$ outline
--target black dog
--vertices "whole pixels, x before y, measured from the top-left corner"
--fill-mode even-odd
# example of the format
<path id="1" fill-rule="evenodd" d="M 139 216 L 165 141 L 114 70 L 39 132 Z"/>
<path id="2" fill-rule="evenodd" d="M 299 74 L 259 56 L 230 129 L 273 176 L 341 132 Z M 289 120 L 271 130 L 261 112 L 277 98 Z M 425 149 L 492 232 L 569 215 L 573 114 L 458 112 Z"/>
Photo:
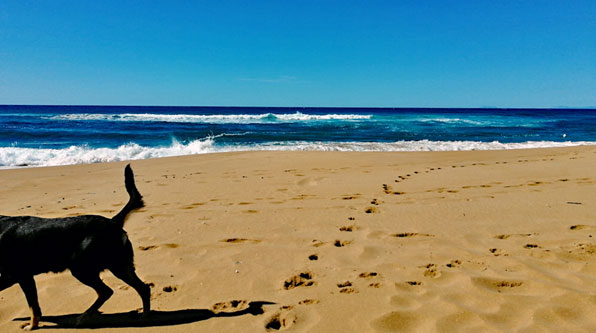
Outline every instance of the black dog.
<path id="1" fill-rule="evenodd" d="M 123 227 L 127 215 L 133 210 L 143 207 L 142 197 L 135 186 L 133 172 L 128 164 L 125 169 L 125 186 L 130 198 L 124 208 L 111 219 L 95 215 L 89 215 L 61 218 L 44 218 L 28 216 L 0 216 L 0 291 L 18 283 L 23 291 L 32 313 L 30 323 L 23 326 L 27 331 L 38 327 L 41 315 L 34 278 L 37 274 L 49 272 L 59 272 L 69 269 L 75 278 L 94 289 L 98 295 L 97 300 L 81 315 L 80 320 L 98 312 L 98 310 L 114 292 L 103 283 L 99 275 L 101 271 L 108 269 L 117 277 L 135 289 L 142 299 L 144 315 L 150 313 L 150 288 L 139 279 L 135 272 L 132 246 Z"/>

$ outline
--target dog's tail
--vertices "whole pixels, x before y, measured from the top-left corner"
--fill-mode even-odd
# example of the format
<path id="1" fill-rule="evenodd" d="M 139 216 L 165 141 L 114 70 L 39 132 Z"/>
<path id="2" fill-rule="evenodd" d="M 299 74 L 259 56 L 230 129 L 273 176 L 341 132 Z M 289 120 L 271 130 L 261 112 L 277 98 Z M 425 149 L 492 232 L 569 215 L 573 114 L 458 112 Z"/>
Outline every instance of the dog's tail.
<path id="1" fill-rule="evenodd" d="M 135 185 L 133 172 L 129 164 L 125 169 L 125 186 L 128 193 L 130 197 L 128 202 L 119 213 L 112 218 L 113 221 L 117 223 L 122 227 L 123 226 L 127 216 L 130 212 L 136 209 L 143 207 L 144 205 L 141 194 L 138 191 Z"/>

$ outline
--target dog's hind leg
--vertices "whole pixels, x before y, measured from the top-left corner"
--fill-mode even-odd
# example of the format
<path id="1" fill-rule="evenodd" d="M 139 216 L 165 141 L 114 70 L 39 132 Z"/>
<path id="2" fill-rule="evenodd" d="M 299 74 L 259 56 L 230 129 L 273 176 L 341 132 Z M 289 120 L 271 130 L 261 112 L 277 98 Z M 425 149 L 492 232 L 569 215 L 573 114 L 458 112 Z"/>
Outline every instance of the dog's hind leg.
<path id="1" fill-rule="evenodd" d="M 19 284 L 21 288 L 24 293 L 32 314 L 31 319 L 29 324 L 25 324 L 21 327 L 25 330 L 31 330 L 35 329 L 39 327 L 39 321 L 41 317 L 41 310 L 38 301 L 36 286 L 33 276 L 19 279 Z"/>
<path id="2" fill-rule="evenodd" d="M 123 281 L 135 289 L 140 296 L 142 300 L 143 306 L 143 311 L 144 315 L 150 314 L 150 287 L 143 282 L 136 274 L 135 269 L 133 263 L 125 265 L 109 268 L 115 276 Z"/>
<path id="3" fill-rule="evenodd" d="M 97 300 L 85 311 L 84 315 L 88 315 L 96 313 L 99 309 L 113 294 L 113 290 L 106 285 L 101 279 L 98 271 L 91 272 L 83 270 L 71 269 L 72 275 L 84 284 L 94 289 L 98 296 Z"/>

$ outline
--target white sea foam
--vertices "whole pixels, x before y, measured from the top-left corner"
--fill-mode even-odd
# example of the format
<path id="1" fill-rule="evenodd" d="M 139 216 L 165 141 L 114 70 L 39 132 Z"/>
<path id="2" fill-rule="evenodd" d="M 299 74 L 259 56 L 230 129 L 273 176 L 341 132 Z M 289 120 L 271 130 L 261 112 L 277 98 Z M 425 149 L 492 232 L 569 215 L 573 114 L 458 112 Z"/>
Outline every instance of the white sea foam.
<path id="1" fill-rule="evenodd" d="M 484 121 L 480 121 L 467 119 L 455 118 L 425 118 L 423 119 L 414 119 L 412 120 L 423 122 L 436 122 L 438 123 L 457 124 L 482 125 L 486 125 L 490 122 Z"/>
<path id="2" fill-rule="evenodd" d="M 205 138 L 207 139 L 193 141 L 187 144 L 181 144 L 175 140 L 170 146 L 164 147 L 144 147 L 135 143 L 131 143 L 114 148 L 92 148 L 88 146 L 73 146 L 62 149 L 41 149 L 10 147 L 4 147 L 0 148 L 0 166 L 6 167 L 27 166 L 49 166 L 111 162 L 126 160 L 132 160 L 185 155 L 214 152 L 213 138 Z"/>
<path id="3" fill-rule="evenodd" d="M 276 142 L 264 144 L 249 150 L 280 150 L 303 151 L 389 151 L 459 151 L 482 150 L 497 150 L 520 149 L 537 148 L 564 147 L 586 145 L 596 145 L 596 142 L 573 142 L 533 141 L 518 143 L 503 143 L 496 141 L 490 142 L 468 141 L 438 141 L 420 140 L 418 141 L 376 142 Z"/>
<path id="4" fill-rule="evenodd" d="M 436 123 L 442 125 L 448 125 L 476 127 L 522 127 L 527 128 L 540 126 L 543 122 L 551 120 L 534 119 L 523 121 L 519 121 L 519 119 L 500 117 L 475 117 L 471 119 L 461 118 L 447 118 L 443 117 L 433 118 L 419 118 L 413 117 L 408 121 L 427 123 Z"/>
<path id="5" fill-rule="evenodd" d="M 49 166 L 108 162 L 209 153 L 239 151 L 276 150 L 287 151 L 439 151 L 496 150 L 576 146 L 583 145 L 596 145 L 596 142 L 563 142 L 541 141 L 517 143 L 484 142 L 470 141 L 430 141 L 426 140 L 414 141 L 380 142 L 281 142 L 272 142 L 255 145 L 217 145 L 215 136 L 183 144 L 174 140 L 170 146 L 164 147 L 144 147 L 134 143 L 127 144 L 116 148 L 94 148 L 86 146 L 73 146 L 62 149 L 41 149 L 10 147 L 0 147 L 0 168 L 12 168 L 20 166 Z"/>
<path id="6" fill-rule="evenodd" d="M 279 123 L 288 122 L 316 121 L 327 120 L 366 120 L 371 118 L 371 115 L 343 114 L 325 114 L 317 115 L 297 112 L 289 114 L 275 114 L 271 113 L 257 114 L 232 114 L 200 115 L 178 114 L 134 114 L 130 113 L 118 114 L 94 114 L 90 113 L 84 114 L 64 114 L 47 117 L 47 119 L 58 120 L 85 121 L 96 121 L 161 122 L 192 123 L 218 123 L 222 124 L 229 123 L 252 123 L 275 122 Z"/>

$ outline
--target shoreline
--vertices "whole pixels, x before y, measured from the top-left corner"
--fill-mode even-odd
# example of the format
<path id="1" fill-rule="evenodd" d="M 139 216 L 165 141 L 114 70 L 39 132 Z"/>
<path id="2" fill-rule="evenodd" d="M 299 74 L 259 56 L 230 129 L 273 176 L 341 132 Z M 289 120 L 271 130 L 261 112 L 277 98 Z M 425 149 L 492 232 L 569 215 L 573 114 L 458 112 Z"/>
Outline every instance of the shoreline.
<path id="1" fill-rule="evenodd" d="M 5 170 L 54 167 L 112 163 L 130 163 L 138 161 L 166 158 L 176 158 L 190 156 L 196 156 L 216 154 L 242 153 L 289 152 L 305 153 L 314 152 L 365 153 L 432 153 L 441 152 L 445 153 L 454 152 L 481 152 L 512 151 L 542 149 L 561 149 L 579 147 L 595 147 L 596 143 L 590 142 L 551 142 L 546 146 L 523 146 L 545 142 L 533 142 L 531 141 L 519 143 L 482 142 L 464 141 L 437 141 L 436 144 L 460 144 L 469 143 L 482 144 L 487 145 L 485 149 L 468 148 L 462 149 L 444 149 L 440 148 L 436 150 L 365 150 L 351 150 L 331 149 L 329 150 L 321 148 L 305 149 L 248 149 L 226 150 L 194 153 L 166 156 L 151 157 L 147 158 L 114 160 L 98 162 L 48 165 L 34 165 L 25 163 L 14 166 L 0 166 L 0 171 Z M 398 143 L 382 142 L 344 142 L 345 145 L 356 144 L 360 145 L 375 144 L 393 144 Z M 490 148 L 491 143 L 503 146 L 510 145 L 516 146 L 516 148 Z M 146 149 L 169 149 L 166 147 L 156 147 Z M 101 150 L 109 148 L 91 148 L 91 150 Z M 189 143 L 198 142 L 204 142 L 203 138 Z M 43 149 L 50 151 L 60 151 L 60 149 Z M 31 150 L 33 148 L 15 148 L 19 149 Z M 320 143 L 314 142 L 308 145 L 316 145 Z M 179 145 L 177 142 L 172 145 Z M 407 142 L 402 142 L 399 144 L 404 144 Z M 407 141 L 411 143 L 415 141 Z M 558 145 L 551 145 L 556 143 Z M 424 142 L 424 140 L 418 142 Z"/>
<path id="2" fill-rule="evenodd" d="M 258 151 L 216 153 L 119 162 L 0 170 L 0 215 L 72 216 L 85 213 L 112 216 L 127 200 L 123 179 L 123 166 L 130 162 L 147 207 L 130 215 L 125 228 L 134 246 L 137 271 L 143 281 L 152 283 L 152 307 L 170 320 L 184 310 L 203 311 L 201 316 L 182 319 L 162 328 L 158 317 L 145 331 L 236 330 L 262 332 L 268 327 L 301 331 L 362 331 L 366 332 L 484 330 L 590 330 L 596 328 L 596 286 L 593 279 L 596 272 L 596 204 L 594 197 L 596 146 L 504 150 L 420 152 L 314 152 Z M 61 316 L 83 312 L 95 298 L 94 291 L 75 280 L 69 273 L 39 275 L 36 279 L 43 315 Z M 135 326 L 124 314 L 141 306 L 139 297 L 108 271 L 101 276 L 116 293 L 101 309 L 106 314 L 117 314 L 115 327 L 102 328 L 110 332 Z M 12 287 L 0 293 L 0 330 L 17 331 L 20 323 L 12 320 L 29 315 L 21 289 Z M 261 302 L 263 313 L 250 313 L 251 302 Z M 42 325 L 56 325 L 42 320 Z"/>

